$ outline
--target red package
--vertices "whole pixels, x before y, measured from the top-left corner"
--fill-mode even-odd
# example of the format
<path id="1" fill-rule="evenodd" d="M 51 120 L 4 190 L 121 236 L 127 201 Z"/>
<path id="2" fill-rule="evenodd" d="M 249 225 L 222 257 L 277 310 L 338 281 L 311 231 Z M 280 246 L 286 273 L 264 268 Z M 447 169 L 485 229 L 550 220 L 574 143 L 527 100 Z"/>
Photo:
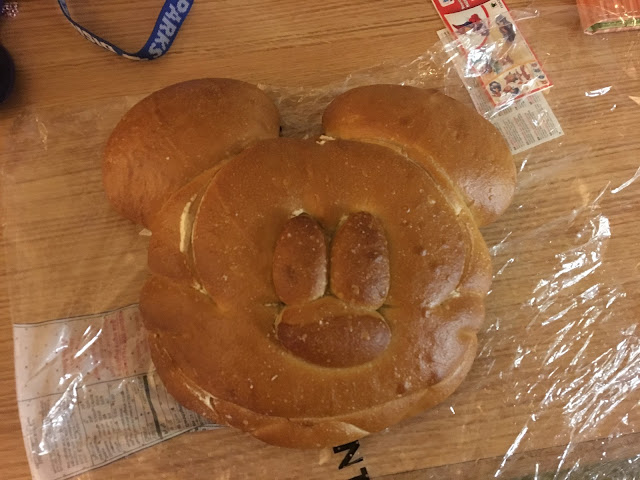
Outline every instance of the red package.
<path id="1" fill-rule="evenodd" d="M 582 26 L 586 34 L 593 34 L 629 30 L 640 29 L 640 1 L 636 0 L 577 0 L 578 10 Z"/>

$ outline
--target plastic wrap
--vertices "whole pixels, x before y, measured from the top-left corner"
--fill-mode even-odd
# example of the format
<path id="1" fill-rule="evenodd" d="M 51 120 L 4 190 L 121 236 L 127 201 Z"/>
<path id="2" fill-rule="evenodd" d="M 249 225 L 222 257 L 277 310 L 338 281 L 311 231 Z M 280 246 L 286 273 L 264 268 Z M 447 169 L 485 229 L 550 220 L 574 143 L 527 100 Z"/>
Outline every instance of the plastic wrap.
<path id="1" fill-rule="evenodd" d="M 493 121 L 503 116 L 502 129 L 521 123 L 522 132 L 534 132 L 529 146 L 511 141 L 519 173 L 516 197 L 506 215 L 482 231 L 493 256 L 494 283 L 487 299 L 486 325 L 479 335 L 479 352 L 471 372 L 458 391 L 439 406 L 361 441 L 349 461 L 345 455 L 354 446 L 316 452 L 294 451 L 267 446 L 229 429 L 185 435 L 160 443 L 183 432 L 212 428 L 205 421 L 172 402 L 155 376 L 134 304 L 146 276 L 147 233 L 119 217 L 108 205 L 101 188 L 100 154 L 105 140 L 122 114 L 140 98 L 125 97 L 98 102 L 79 110 L 63 107 L 28 111 L 14 121 L 2 175 L 2 200 L 11 314 L 14 325 L 17 390 L 26 449 L 35 479 L 68 478 L 89 469 L 83 478 L 121 478 L 124 474 L 179 478 L 396 478 L 401 480 L 435 478 L 634 478 L 640 465 L 640 411 L 640 341 L 637 330 L 638 299 L 637 210 L 640 193 L 637 126 L 640 121 L 640 59 L 626 47 L 637 40 L 624 33 L 602 38 L 596 49 L 578 27 L 576 7 L 550 6 L 512 12 L 556 85 L 533 108 L 530 98 L 481 112 Z M 466 75 L 458 43 L 438 44 L 415 60 L 382 65 L 318 89 L 262 86 L 275 100 L 283 116 L 283 135 L 301 136 L 318 134 L 321 110 L 339 92 L 361 84 L 391 82 L 439 89 L 471 106 L 475 80 Z M 622 73 L 614 78 L 596 70 L 586 52 L 609 59 L 608 67 Z M 550 132 L 548 138 L 532 138 L 544 131 Z M 123 460 L 110 461 L 143 450 Z M 137 415 L 141 424 L 128 422 Z"/>

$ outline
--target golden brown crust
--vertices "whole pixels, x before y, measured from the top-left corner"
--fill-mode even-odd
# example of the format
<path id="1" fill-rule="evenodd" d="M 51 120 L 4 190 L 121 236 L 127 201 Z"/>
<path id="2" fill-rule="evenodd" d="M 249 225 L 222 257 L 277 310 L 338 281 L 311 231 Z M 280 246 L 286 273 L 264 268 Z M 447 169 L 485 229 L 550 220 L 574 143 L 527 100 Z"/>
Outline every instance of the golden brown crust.
<path id="1" fill-rule="evenodd" d="M 332 104 L 324 118 L 328 132 L 361 140 L 316 140 L 258 139 L 231 158 L 217 164 L 176 190 L 148 221 L 153 234 L 149 250 L 151 274 L 139 301 L 155 365 L 168 390 L 184 405 L 216 422 L 237 427 L 267 442 L 288 447 L 313 448 L 348 442 L 379 430 L 441 402 L 456 389 L 469 370 L 476 352 L 476 334 L 484 317 L 484 299 L 491 282 L 491 260 L 476 223 L 491 220 L 504 209 L 513 186 L 505 152 L 499 147 L 477 159 L 482 135 L 495 135 L 489 124 L 456 135 L 473 143 L 472 153 L 459 157 L 471 163 L 467 173 L 442 140 L 429 140 L 420 133 L 435 121 L 427 106 L 449 106 L 444 125 L 468 130 L 472 126 L 464 110 L 433 93 L 382 86 L 343 95 Z M 374 118 L 370 104 L 378 105 L 386 123 Z M 496 190 L 493 183 L 504 180 L 506 187 Z M 151 209 L 142 192 L 139 204 Z M 494 194 L 491 200 L 483 197 L 490 189 Z"/>
<path id="2" fill-rule="evenodd" d="M 324 113 L 323 123 L 326 134 L 335 137 L 385 144 L 400 149 L 413 159 L 422 163 L 441 185 L 459 191 L 479 226 L 488 224 L 501 215 L 511 202 L 515 187 L 516 171 L 508 146 L 500 134 L 491 124 L 475 111 L 436 91 L 397 85 L 371 85 L 350 90 L 334 99 Z"/>
<path id="3" fill-rule="evenodd" d="M 228 79 L 199 79 L 172 85 L 156 92 L 143 99 L 126 113 L 112 133 L 105 148 L 103 160 L 103 180 L 107 197 L 118 212 L 130 220 L 148 227 L 153 216 L 173 192 L 202 172 L 256 140 L 277 137 L 279 133 L 279 114 L 271 100 L 257 87 L 241 81 Z"/>
<path id="4" fill-rule="evenodd" d="M 385 428 L 437 404 L 453 393 L 467 373 L 475 357 L 477 344 L 475 335 L 462 331 L 459 338 L 460 346 L 451 355 L 458 355 L 453 369 L 444 377 L 423 389 L 411 389 L 411 377 L 399 377 L 400 383 L 388 402 L 357 409 L 349 408 L 349 401 L 342 401 L 343 408 L 337 409 L 334 415 L 316 415 L 315 400 L 311 397 L 303 397 L 303 403 L 309 404 L 308 414 L 284 415 L 280 412 L 260 412 L 229 400 L 229 392 L 216 393 L 207 390 L 204 375 L 165 345 L 168 335 L 179 336 L 192 350 L 207 343 L 197 341 L 201 334 L 186 322 L 176 325 L 175 318 L 196 313 L 194 320 L 201 325 L 197 318 L 207 319 L 212 323 L 216 317 L 215 306 L 196 292 L 179 286 L 159 277 L 152 277 L 144 287 L 141 299 L 141 308 L 149 334 L 152 357 L 158 372 L 173 396 L 186 407 L 217 423 L 238 428 L 268 443 L 291 448 L 319 448 L 349 442 Z M 260 392 L 257 384 L 250 383 L 254 395 L 263 395 L 276 404 L 287 400 L 279 397 L 283 387 L 275 378 L 273 391 Z M 362 389 L 352 385 L 349 391 L 353 400 L 362 400 L 382 386 L 374 383 Z M 230 371 L 228 375 L 234 377 L 236 386 L 251 381 L 253 377 L 245 378 Z M 469 308 L 464 306 L 459 318 L 468 317 Z M 212 363 L 219 352 L 207 350 Z M 458 316 L 457 312 L 449 318 L 455 328 Z M 255 371 L 262 363 L 256 362 Z M 438 336 L 446 337 L 444 331 Z M 326 386 L 325 380 L 321 378 L 321 382 Z"/>
<path id="5" fill-rule="evenodd" d="M 189 183 L 170 196 L 168 200 L 154 217 L 149 226 L 152 233 L 148 249 L 148 262 L 150 270 L 156 274 L 175 279 L 188 280 L 192 277 L 191 238 L 192 226 L 203 189 L 209 182 L 219 167 L 218 165 L 201 174 Z"/>
<path id="6" fill-rule="evenodd" d="M 388 425 L 371 419 L 373 410 L 393 422 L 445 398 L 463 380 L 475 350 L 475 332 L 482 322 L 482 292 L 472 282 L 468 288 L 460 288 L 464 279 L 475 278 L 487 285 L 491 272 L 469 252 L 487 249 L 465 222 L 422 167 L 387 148 L 370 144 L 339 140 L 319 145 L 312 141 L 280 139 L 258 142 L 221 167 L 205 187 L 192 226 L 193 275 L 204 288 L 194 288 L 186 281 L 156 276 L 150 281 L 140 301 L 145 321 L 156 349 L 162 349 L 200 396 L 170 380 L 167 386 L 173 392 L 180 388 L 180 399 L 190 396 L 189 405 L 205 396 L 214 399 L 217 420 L 223 410 L 236 421 L 224 420 L 272 443 L 312 446 L 359 437 Z M 389 285 L 382 309 L 378 298 L 374 304 L 353 305 L 331 296 L 305 304 L 290 320 L 271 281 L 275 250 L 293 212 L 304 211 L 330 236 L 336 235 L 345 218 L 367 219 L 353 224 L 370 232 L 359 240 L 358 235 L 346 234 L 344 250 L 368 242 L 375 247 L 363 249 L 375 257 L 388 257 L 388 273 L 377 271 Z M 320 306 L 328 301 L 340 303 L 345 315 L 323 312 Z M 327 341 L 302 345 L 295 339 L 315 332 Z M 305 324 L 307 330 L 281 332 L 275 326 L 283 319 L 288 326 Z M 355 336 L 341 343 L 334 340 L 347 332 Z M 388 239 L 389 253 L 384 253 L 382 238 Z M 346 324 L 336 327 L 335 318 L 347 319 Z M 176 323 L 175 318 L 190 318 Z"/>

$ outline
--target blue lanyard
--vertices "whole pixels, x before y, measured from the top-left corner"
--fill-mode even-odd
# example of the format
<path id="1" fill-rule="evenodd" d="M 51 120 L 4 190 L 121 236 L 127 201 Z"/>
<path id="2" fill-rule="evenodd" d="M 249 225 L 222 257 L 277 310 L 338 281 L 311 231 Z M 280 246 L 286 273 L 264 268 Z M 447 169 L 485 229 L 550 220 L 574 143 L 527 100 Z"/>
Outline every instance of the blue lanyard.
<path id="1" fill-rule="evenodd" d="M 124 51 L 112 43 L 94 34 L 87 30 L 72 19 L 69 12 L 66 0 L 58 0 L 59 5 L 64 15 L 79 33 L 91 42 L 119 55 L 132 60 L 151 60 L 159 57 L 163 55 L 168 51 L 176 37 L 179 30 L 187 16 L 192 6 L 194 0 L 166 0 L 159 15 L 152 33 L 143 47 L 138 51 L 134 53 Z"/>

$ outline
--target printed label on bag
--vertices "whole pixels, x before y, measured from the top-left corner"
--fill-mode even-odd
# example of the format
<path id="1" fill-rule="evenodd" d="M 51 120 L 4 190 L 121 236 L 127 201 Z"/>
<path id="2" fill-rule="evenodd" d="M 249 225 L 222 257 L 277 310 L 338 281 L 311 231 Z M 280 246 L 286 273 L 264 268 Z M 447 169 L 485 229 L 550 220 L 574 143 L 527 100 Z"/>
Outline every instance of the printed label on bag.
<path id="1" fill-rule="evenodd" d="M 454 67 L 465 85 L 477 110 L 493 123 L 502 134 L 514 155 L 564 135 L 562 128 L 542 92 L 535 93 L 515 101 L 512 105 L 497 110 L 485 94 L 483 87 L 475 78 L 464 77 L 464 60 L 460 55 L 453 57 Z M 445 46 L 450 45 L 453 40 L 452 35 L 445 29 L 438 31 L 438 36 Z"/>
<path id="2" fill-rule="evenodd" d="M 453 0 L 449 1 L 433 0 L 434 5 L 448 29 L 456 40 L 458 47 L 465 55 L 464 77 L 476 77 L 483 87 L 484 93 L 494 106 L 502 105 L 553 86 L 538 60 L 519 30 L 505 3 L 501 0 Z"/>
<path id="3" fill-rule="evenodd" d="M 178 404 L 166 390 L 153 368 L 145 333 L 137 306 L 130 306 L 113 312 L 36 324 L 14 325 L 14 340 L 18 404 L 23 436 L 33 478 L 37 480 L 62 480 L 103 465 L 188 431 L 217 428 L 205 419 Z"/>

